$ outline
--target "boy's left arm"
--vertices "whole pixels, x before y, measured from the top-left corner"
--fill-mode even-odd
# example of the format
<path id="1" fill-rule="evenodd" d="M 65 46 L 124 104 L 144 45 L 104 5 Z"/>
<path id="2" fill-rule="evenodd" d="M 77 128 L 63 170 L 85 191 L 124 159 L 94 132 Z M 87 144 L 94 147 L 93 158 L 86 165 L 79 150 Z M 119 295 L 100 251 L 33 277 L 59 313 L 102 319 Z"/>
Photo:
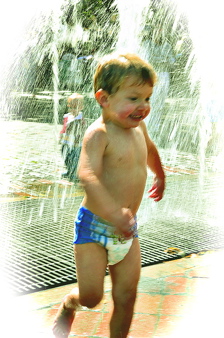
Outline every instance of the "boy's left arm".
<path id="1" fill-rule="evenodd" d="M 148 135 L 147 129 L 145 124 L 143 121 L 142 125 L 142 129 L 145 137 L 148 153 L 147 164 L 151 171 L 155 174 L 153 184 L 151 188 L 148 192 L 150 193 L 149 197 L 153 198 L 155 202 L 156 201 L 160 201 L 163 197 L 165 186 L 165 174 L 162 165 L 160 157 L 157 149 L 155 145 Z"/>
<path id="2" fill-rule="evenodd" d="M 165 188 L 165 174 L 163 170 L 160 158 L 157 150 L 154 144 L 153 142 L 150 150 L 148 150 L 148 159 L 147 163 L 152 172 L 155 174 L 153 183 L 152 187 L 147 191 L 150 193 L 149 197 L 154 199 L 155 202 L 160 201 L 163 197 L 164 192 Z"/>

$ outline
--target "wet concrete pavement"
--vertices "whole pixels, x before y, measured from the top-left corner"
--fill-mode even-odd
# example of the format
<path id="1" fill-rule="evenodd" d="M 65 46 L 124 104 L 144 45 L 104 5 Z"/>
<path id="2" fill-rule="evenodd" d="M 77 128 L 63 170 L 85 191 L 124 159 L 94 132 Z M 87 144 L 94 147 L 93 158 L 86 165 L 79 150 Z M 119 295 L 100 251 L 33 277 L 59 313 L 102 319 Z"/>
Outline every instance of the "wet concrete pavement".
<path id="1" fill-rule="evenodd" d="M 45 123 L 18 121 L 7 121 L 1 120 L 0 127 L 1 132 L 0 147 L 0 152 L 1 164 L 0 175 L 1 179 L 0 184 L 1 198 L 10 198 L 11 194 L 14 196 L 16 193 L 18 198 L 27 197 L 40 197 L 48 191 L 49 194 L 49 184 L 61 181 L 61 174 L 64 170 L 64 167 L 60 152 L 60 146 L 58 143 L 58 135 L 62 125 L 56 125 Z M 202 169 L 204 174 L 223 174 L 224 155 L 224 151 L 218 156 L 208 156 L 203 158 L 196 154 L 177 151 L 175 147 L 167 149 L 159 149 L 162 160 L 167 176 L 192 175 L 198 174 Z M 60 183 L 66 184 L 64 181 Z"/>
<path id="2" fill-rule="evenodd" d="M 223 253 L 222 248 L 215 248 L 200 254 L 193 254 L 183 258 L 143 268 L 133 322 L 130 333 L 130 337 L 153 338 L 165 337 L 169 338 L 184 337 L 222 337 L 222 312 L 220 308 L 223 298 L 221 290 Z M 18 121 L 1 121 L 1 161 L 0 200 L 2 206 L 12 205 L 22 201 L 53 199 L 57 196 L 61 201 L 65 201 L 67 196 L 72 197 L 82 196 L 82 191 L 79 187 L 61 179 L 61 174 L 64 170 L 57 138 L 61 126 L 41 123 Z M 142 225 L 142 236 L 147 235 L 147 224 L 149 219 L 164 226 L 164 237 L 174 223 L 185 224 L 191 222 L 193 231 L 199 222 L 208 227 L 223 229 L 223 191 L 224 181 L 222 156 L 206 158 L 202 165 L 202 160 L 198 155 L 170 150 L 161 149 L 161 156 L 167 175 L 167 191 L 163 201 L 159 204 L 154 204 L 146 208 L 147 199 L 144 198 L 140 211 L 139 220 Z M 5 337 L 51 337 L 51 326 L 56 312 L 62 298 L 73 286 L 69 285 L 29 294 L 10 298 L 7 285 L 3 283 L 1 289 L 3 304 L 4 320 L 3 331 Z M 109 337 L 108 326 L 112 305 L 110 293 L 111 287 L 109 275 L 105 281 L 105 299 L 97 308 L 90 310 L 84 309 L 78 313 L 70 337 Z M 183 241 L 186 241 L 189 228 L 183 228 Z M 6 242 L 1 253 L 4 257 L 8 254 Z M 9 235 L 6 241 L 13 241 Z M 191 235 L 191 239 L 196 236 L 196 232 Z M 156 235 L 151 230 L 151 236 Z M 203 175 L 200 169 L 204 168 Z"/>
<path id="3" fill-rule="evenodd" d="M 145 267 L 142 270 L 134 316 L 130 331 L 129 338 L 196 338 L 200 337 L 207 338 L 215 337 L 219 338 L 223 337 L 223 314 L 222 305 L 224 298 L 222 290 L 223 284 L 223 267 L 224 250 L 219 250 L 203 253 L 156 265 Z M 51 330 L 52 324 L 61 300 L 75 285 L 70 285 L 14 298 L 9 297 L 5 289 L 1 288 L 3 304 L 4 304 L 3 319 L 1 330 L 5 337 L 31 338 L 53 338 Z M 105 295 L 103 301 L 94 309 L 83 309 L 77 313 L 69 337 L 108 338 L 109 334 L 108 326 L 113 306 L 111 299 L 111 285 L 109 275 L 105 279 Z"/>

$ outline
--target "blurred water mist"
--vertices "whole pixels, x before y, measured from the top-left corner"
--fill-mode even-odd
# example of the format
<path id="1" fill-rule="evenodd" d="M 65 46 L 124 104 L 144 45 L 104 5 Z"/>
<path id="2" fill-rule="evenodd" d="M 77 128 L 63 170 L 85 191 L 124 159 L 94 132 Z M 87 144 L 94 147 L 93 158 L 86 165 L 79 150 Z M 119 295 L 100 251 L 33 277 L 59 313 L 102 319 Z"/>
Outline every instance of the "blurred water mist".
<path id="1" fill-rule="evenodd" d="M 47 269 L 55 264 L 56 283 L 62 283 L 57 276 L 61 262 L 61 245 L 65 253 L 63 264 L 69 261 L 68 278 L 69 282 L 74 269 L 70 247 L 74 217 L 83 193 L 76 184 L 60 180 L 64 167 L 57 139 L 69 95 L 75 91 L 83 93 L 85 107 L 84 111 L 87 125 L 100 114 L 100 109 L 95 102 L 92 90 L 92 74 L 99 57 L 116 49 L 137 52 L 154 66 L 158 75 L 158 83 L 154 90 L 150 118 L 146 121 L 150 135 L 158 146 L 167 175 L 167 186 L 165 198 L 158 204 L 148 200 L 146 191 L 139 213 L 140 232 L 142 243 L 146 243 L 145 257 L 146 262 L 155 248 L 155 262 L 159 255 L 165 256 L 164 250 L 169 246 L 178 246 L 189 251 L 215 247 L 213 233 L 219 238 L 218 227 L 223 227 L 223 150 L 223 110 L 222 89 L 224 52 L 221 44 L 223 28 L 221 1 L 215 0 L 212 4 L 201 1 L 142 0 L 137 2 L 133 0 L 78 1 L 64 0 L 31 2 L 15 1 L 1 4 L 0 19 L 0 34 L 1 52 L 0 56 L 1 124 L 1 190 L 5 207 L 2 211 L 1 233 L 4 238 L 3 258 L 7 257 L 10 268 L 7 272 L 13 284 L 19 281 L 16 264 L 21 268 L 21 292 L 45 286 L 45 282 L 52 272 L 43 275 L 42 263 Z M 40 281 L 33 283 L 33 274 L 25 285 L 27 273 L 34 270 L 25 264 L 33 265 L 35 260 Z M 152 178 L 149 173 L 147 188 L 151 185 Z M 213 243 L 209 243 L 210 228 L 212 233 Z M 150 245 L 150 255 L 146 252 Z"/>

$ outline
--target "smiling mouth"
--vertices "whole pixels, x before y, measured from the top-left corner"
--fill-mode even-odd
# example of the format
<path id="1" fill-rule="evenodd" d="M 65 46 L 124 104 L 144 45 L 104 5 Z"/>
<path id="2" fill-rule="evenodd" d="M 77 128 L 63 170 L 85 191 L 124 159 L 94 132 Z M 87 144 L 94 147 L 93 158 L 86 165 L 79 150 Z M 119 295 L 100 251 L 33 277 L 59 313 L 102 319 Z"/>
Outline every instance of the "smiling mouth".
<path id="1" fill-rule="evenodd" d="M 138 120 L 143 119 L 143 115 L 130 115 L 129 117 L 133 119 Z"/>

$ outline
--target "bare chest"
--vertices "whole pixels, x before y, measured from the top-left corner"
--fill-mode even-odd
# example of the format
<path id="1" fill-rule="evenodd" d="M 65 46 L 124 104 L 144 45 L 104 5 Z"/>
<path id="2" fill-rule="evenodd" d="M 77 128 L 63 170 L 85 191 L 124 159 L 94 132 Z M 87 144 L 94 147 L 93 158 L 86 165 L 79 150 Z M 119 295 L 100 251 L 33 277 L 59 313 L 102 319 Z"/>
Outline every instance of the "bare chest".
<path id="1" fill-rule="evenodd" d="M 144 136 L 141 130 L 132 130 L 126 131 L 118 133 L 114 137 L 109 139 L 109 143 L 105 153 L 105 158 L 104 156 L 105 163 L 112 167 L 127 167 L 136 166 L 146 165 L 147 157 L 147 150 Z"/>

